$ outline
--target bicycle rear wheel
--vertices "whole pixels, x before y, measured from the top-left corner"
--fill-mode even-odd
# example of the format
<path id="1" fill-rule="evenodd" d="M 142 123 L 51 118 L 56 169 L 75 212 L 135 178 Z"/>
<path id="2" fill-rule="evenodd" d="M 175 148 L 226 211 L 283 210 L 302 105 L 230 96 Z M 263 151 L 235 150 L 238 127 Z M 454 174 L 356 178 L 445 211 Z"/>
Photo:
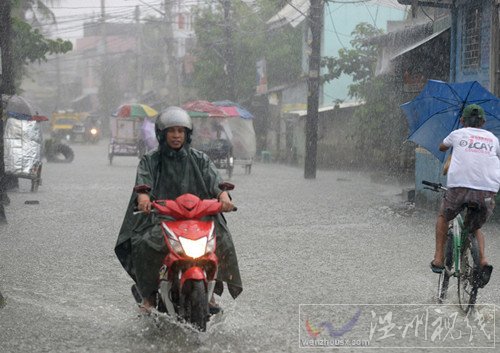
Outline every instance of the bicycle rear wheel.
<path id="1" fill-rule="evenodd" d="M 438 285 L 437 300 L 440 305 L 446 298 L 449 284 L 449 280 L 453 271 L 453 234 L 451 228 L 448 232 L 445 247 L 445 268 L 439 276 Z"/>
<path id="2" fill-rule="evenodd" d="M 460 269 L 460 274 L 458 278 L 458 292 L 459 304 L 462 310 L 466 313 L 473 308 L 476 302 L 478 289 L 477 283 L 474 279 L 474 269 L 479 263 L 479 256 L 477 240 L 474 236 L 470 236 L 464 243 L 461 254 Z"/>

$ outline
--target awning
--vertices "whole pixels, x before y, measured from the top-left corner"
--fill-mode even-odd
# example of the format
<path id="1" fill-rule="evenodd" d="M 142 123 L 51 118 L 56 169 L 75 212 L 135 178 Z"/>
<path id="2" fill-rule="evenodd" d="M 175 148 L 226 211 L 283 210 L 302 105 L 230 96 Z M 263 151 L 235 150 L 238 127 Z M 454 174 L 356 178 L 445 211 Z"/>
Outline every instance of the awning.
<path id="1" fill-rule="evenodd" d="M 345 102 L 337 104 L 338 105 L 325 106 L 318 109 L 318 113 L 322 113 L 328 111 L 330 111 L 336 109 L 342 109 L 356 107 L 360 106 L 364 104 L 364 102 L 358 101 L 354 102 Z M 300 117 L 304 117 L 307 116 L 307 110 L 295 110 L 287 112 L 284 114 L 292 115 Z"/>
<path id="2" fill-rule="evenodd" d="M 436 32 L 429 36 L 421 40 L 402 50 L 397 53 L 390 59 L 391 61 L 423 45 L 430 42 L 438 37 L 442 35 L 444 35 L 445 32 L 450 31 L 450 27 L 448 27 L 440 31 Z"/>
<path id="3" fill-rule="evenodd" d="M 298 26 L 305 18 L 309 10 L 310 4 L 310 0 L 291 0 L 275 15 L 267 21 L 268 26 L 274 29 L 279 28 L 289 23 L 294 28 Z"/>
<path id="4" fill-rule="evenodd" d="M 437 7 L 440 8 L 451 8 L 453 3 L 453 0 L 417 0 L 419 6 Z M 399 3 L 403 5 L 414 5 L 415 1 L 413 0 L 398 0 Z"/>
<path id="5" fill-rule="evenodd" d="M 80 96 L 76 98 L 71 101 L 71 108 L 75 110 L 75 111 L 86 112 L 93 111 L 97 109 L 97 94 L 93 93 L 88 93 Z"/>

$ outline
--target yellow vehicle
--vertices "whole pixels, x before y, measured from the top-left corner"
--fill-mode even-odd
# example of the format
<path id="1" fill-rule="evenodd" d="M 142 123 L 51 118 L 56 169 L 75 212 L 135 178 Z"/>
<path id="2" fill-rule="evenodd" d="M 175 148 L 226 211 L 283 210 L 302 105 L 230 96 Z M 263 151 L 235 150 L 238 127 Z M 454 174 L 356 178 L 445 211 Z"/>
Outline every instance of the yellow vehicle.
<path id="1" fill-rule="evenodd" d="M 77 113 L 70 110 L 61 110 L 52 114 L 51 121 L 51 136 L 56 139 L 64 139 L 68 141 L 84 141 L 85 128 L 83 122 L 83 117 L 81 113 Z"/>

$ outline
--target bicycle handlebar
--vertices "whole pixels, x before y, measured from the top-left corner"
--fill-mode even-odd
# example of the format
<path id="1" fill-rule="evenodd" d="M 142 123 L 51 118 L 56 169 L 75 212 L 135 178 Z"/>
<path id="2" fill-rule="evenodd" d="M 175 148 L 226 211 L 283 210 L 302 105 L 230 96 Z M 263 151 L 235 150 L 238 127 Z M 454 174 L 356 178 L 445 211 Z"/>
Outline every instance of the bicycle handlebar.
<path id="1" fill-rule="evenodd" d="M 426 189 L 437 192 L 440 190 L 446 191 L 448 189 L 445 187 L 440 183 L 435 183 L 424 180 L 422 180 L 422 184 L 425 185 L 430 186 L 428 187 L 424 187 L 424 189 Z"/>

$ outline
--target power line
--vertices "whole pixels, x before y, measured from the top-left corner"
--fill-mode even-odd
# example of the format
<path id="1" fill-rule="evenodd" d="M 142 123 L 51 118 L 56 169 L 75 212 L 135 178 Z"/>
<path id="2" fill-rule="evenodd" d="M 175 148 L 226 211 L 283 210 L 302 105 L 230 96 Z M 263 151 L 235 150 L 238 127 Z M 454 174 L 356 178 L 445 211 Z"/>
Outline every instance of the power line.
<path id="1" fill-rule="evenodd" d="M 346 46 L 345 46 L 340 38 L 334 23 L 332 13 L 330 7 L 330 5 L 327 1 L 327 10 L 328 8 L 329 15 L 334 32 L 339 42 L 339 44 L 344 48 L 342 49 L 346 49 Z"/>

